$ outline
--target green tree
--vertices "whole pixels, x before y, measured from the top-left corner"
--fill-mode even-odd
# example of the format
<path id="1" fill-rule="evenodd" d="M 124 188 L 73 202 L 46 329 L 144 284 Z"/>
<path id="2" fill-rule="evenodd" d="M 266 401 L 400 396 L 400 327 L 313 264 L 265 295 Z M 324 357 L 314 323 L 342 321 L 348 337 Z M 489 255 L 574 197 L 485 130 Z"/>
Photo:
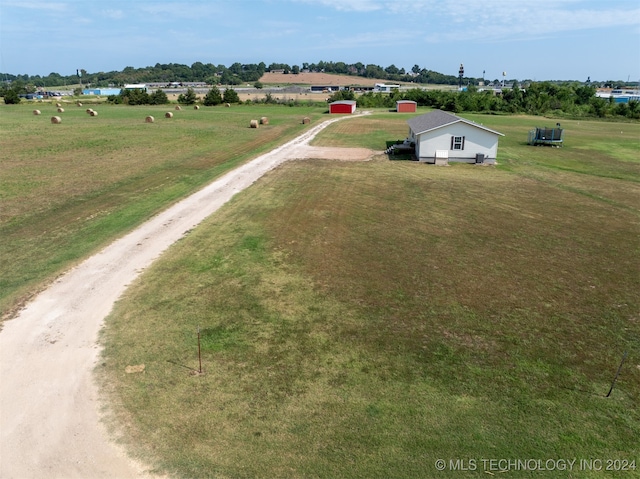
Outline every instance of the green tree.
<path id="1" fill-rule="evenodd" d="M 1 93 L 0 91 L 0 95 L 2 95 L 4 99 L 4 103 L 7 104 L 16 104 L 20 103 L 21 100 L 18 93 L 13 89 L 7 89 L 9 88 L 5 89 Z"/>
<path id="2" fill-rule="evenodd" d="M 222 73 L 220 81 L 222 84 L 229 85 L 238 85 L 242 83 L 242 81 L 238 76 L 233 74 L 230 70 L 226 70 Z"/>
<path id="3" fill-rule="evenodd" d="M 243 72 L 243 68 L 241 63 L 237 62 L 235 63 L 233 63 L 228 69 L 229 71 L 235 75 L 239 75 Z"/>
<path id="4" fill-rule="evenodd" d="M 364 76 L 368 78 L 374 78 L 385 79 L 387 78 L 387 74 L 380 66 L 372 64 L 367 64 L 365 71 Z"/>
<path id="5" fill-rule="evenodd" d="M 608 108 L 608 103 L 605 99 L 593 96 L 590 101 L 590 113 L 598 117 L 602 118 L 606 116 Z"/>
<path id="6" fill-rule="evenodd" d="M 120 95 L 121 101 L 115 103 L 121 103 L 131 105 L 144 105 L 149 104 L 149 94 L 141 89 L 122 89 Z"/>
<path id="7" fill-rule="evenodd" d="M 340 90 L 335 93 L 328 98 L 329 103 L 330 102 L 346 100 L 355 100 L 355 95 L 353 91 L 347 90 Z"/>
<path id="8" fill-rule="evenodd" d="M 576 97 L 575 103 L 579 105 L 586 105 L 590 103 L 591 98 L 595 96 L 596 91 L 595 87 L 588 85 L 583 86 L 577 86 L 574 90 Z"/>
<path id="9" fill-rule="evenodd" d="M 399 73 L 399 69 L 393 64 L 384 69 L 385 72 L 391 75 L 395 75 Z"/>
<path id="10" fill-rule="evenodd" d="M 273 97 L 271 93 L 267 93 L 264 98 L 262 102 L 268 104 L 277 104 L 278 102 L 278 100 L 277 99 Z"/>
<path id="11" fill-rule="evenodd" d="M 185 94 L 180 94 L 177 99 L 178 103 L 186 105 L 191 105 L 195 104 L 197 100 L 197 96 L 192 88 L 188 88 Z"/>
<path id="12" fill-rule="evenodd" d="M 635 119 L 639 119 L 640 117 L 640 101 L 635 100 L 631 100 L 628 104 L 628 109 L 627 116 L 630 118 Z"/>
<path id="13" fill-rule="evenodd" d="M 212 87 L 207 93 L 204 98 L 203 103 L 206 106 L 214 106 L 220 104 L 223 100 L 220 91 L 217 87 Z"/>
<path id="14" fill-rule="evenodd" d="M 169 100 L 165 92 L 161 89 L 158 89 L 149 95 L 149 100 L 150 104 L 155 105 L 159 105 L 168 104 Z"/>
<path id="15" fill-rule="evenodd" d="M 240 101 L 239 97 L 237 93 L 234 89 L 228 88 L 226 88 L 223 94 L 223 101 L 226 103 L 239 103 Z"/>

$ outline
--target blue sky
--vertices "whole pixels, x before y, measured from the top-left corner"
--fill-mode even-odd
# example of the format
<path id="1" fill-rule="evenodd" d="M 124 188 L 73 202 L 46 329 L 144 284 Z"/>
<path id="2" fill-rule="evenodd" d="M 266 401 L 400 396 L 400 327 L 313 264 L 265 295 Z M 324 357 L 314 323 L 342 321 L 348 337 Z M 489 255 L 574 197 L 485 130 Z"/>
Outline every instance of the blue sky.
<path id="1" fill-rule="evenodd" d="M 272 62 L 296 65 L 326 61 L 372 64 L 409 69 L 414 65 L 457 76 L 460 63 L 464 64 L 466 76 L 500 79 L 504 70 L 508 79 L 557 80 L 640 80 L 640 0 L 320 0 L 0 0 L 0 73 L 46 75 L 52 72 L 68 75 L 81 68 L 91 72 L 121 70 L 128 66 L 137 68 L 163 63 L 191 64 L 197 62 L 219 64 Z"/>

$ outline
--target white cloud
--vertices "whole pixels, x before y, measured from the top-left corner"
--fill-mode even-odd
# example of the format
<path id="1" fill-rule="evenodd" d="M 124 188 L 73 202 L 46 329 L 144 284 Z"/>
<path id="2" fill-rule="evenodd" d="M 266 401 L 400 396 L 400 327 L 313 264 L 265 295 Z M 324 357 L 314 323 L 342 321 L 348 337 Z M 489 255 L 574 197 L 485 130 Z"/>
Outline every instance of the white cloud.
<path id="1" fill-rule="evenodd" d="M 62 12 L 68 10 L 68 4 L 63 2 L 53 2 L 33 1 L 25 0 L 19 1 L 3 0 L 2 4 L 2 8 L 12 7 L 15 8 L 19 8 L 35 10 L 44 10 Z"/>
<path id="2" fill-rule="evenodd" d="M 108 10 L 103 10 L 100 12 L 100 16 L 101 15 L 108 18 L 116 20 L 121 19 L 124 17 L 124 13 L 122 10 L 106 9 Z"/>
<path id="3" fill-rule="evenodd" d="M 364 32 L 346 36 L 342 35 L 322 35 L 316 34 L 313 42 L 308 42 L 306 48 L 310 50 L 339 50 L 369 49 L 382 46 L 387 47 L 405 45 L 415 42 L 415 37 L 413 32 L 409 32 L 405 30 L 393 30 L 389 30 L 380 32 Z"/>
<path id="4" fill-rule="evenodd" d="M 406 16 L 408 24 L 420 22 L 424 25 L 433 22 L 442 25 L 464 25 L 464 31 L 446 33 L 438 37 L 448 42 L 451 38 L 459 38 L 462 32 L 463 38 L 488 37 L 496 39 L 501 38 L 511 38 L 515 35 L 523 35 L 530 38 L 560 32 L 590 29 L 600 29 L 621 26 L 640 26 L 640 11 L 637 0 L 622 0 L 614 3 L 585 0 L 549 0 L 538 2 L 522 2 L 511 0 L 307 0 L 290 0 L 291 2 L 324 7 L 338 11 L 375 12 Z M 446 32 L 446 27 L 437 29 Z"/>
<path id="5" fill-rule="evenodd" d="M 518 8 L 504 9 L 492 13 L 477 11 L 471 17 L 463 29 L 453 32 L 448 32 L 441 36 L 442 41 L 446 41 L 456 38 L 483 38 L 496 41 L 520 38 L 552 37 L 558 34 L 574 31 L 640 25 L 640 8 L 622 11 L 616 11 L 611 9 L 601 10 L 593 10 L 583 9 L 569 10 L 546 8 L 541 11 L 532 6 Z"/>
<path id="6" fill-rule="evenodd" d="M 220 12 L 220 8 L 216 2 L 207 3 L 189 2 L 181 2 L 176 1 L 167 3 L 153 2 L 142 2 L 134 4 L 139 10 L 148 15 L 155 17 L 161 17 L 169 21 L 174 19 L 187 20 L 202 20 L 203 18 L 217 16 Z"/>
<path id="7" fill-rule="evenodd" d="M 320 5 L 323 7 L 334 9 L 340 11 L 370 12 L 384 9 L 384 3 L 377 0 L 291 0 L 295 3 L 303 3 L 307 4 Z"/>

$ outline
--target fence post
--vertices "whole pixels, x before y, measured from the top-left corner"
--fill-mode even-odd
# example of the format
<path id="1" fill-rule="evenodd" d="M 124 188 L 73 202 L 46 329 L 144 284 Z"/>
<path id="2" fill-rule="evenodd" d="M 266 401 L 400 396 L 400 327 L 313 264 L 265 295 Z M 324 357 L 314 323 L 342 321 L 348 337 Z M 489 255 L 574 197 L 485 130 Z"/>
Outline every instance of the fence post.
<path id="1" fill-rule="evenodd" d="M 200 330 L 199 325 L 197 331 L 198 346 L 198 350 L 199 368 L 199 374 L 202 374 L 202 366 L 201 355 L 200 336 Z"/>
<path id="2" fill-rule="evenodd" d="M 614 388 L 614 386 L 621 371 L 623 365 L 629 351 L 625 351 L 622 359 L 618 369 L 612 383 L 609 391 L 606 397 L 609 398 Z"/>

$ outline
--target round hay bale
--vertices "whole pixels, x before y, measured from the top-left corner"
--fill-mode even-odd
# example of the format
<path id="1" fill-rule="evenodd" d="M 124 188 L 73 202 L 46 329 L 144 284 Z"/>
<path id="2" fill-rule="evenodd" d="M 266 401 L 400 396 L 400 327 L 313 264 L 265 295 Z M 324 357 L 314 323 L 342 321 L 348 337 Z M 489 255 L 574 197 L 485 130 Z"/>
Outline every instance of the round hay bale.
<path id="1" fill-rule="evenodd" d="M 60 103 L 56 103 L 56 107 L 58 107 L 58 108 L 62 106 Z"/>
<path id="2" fill-rule="evenodd" d="M 153 116 L 148 116 L 145 118 L 145 122 L 148 123 L 154 123 L 155 120 Z"/>
<path id="3" fill-rule="evenodd" d="M 182 108 L 180 106 L 176 106 L 175 109 L 175 110 L 180 111 Z"/>
<path id="4" fill-rule="evenodd" d="M 225 107 L 229 108 L 231 106 L 228 102 L 227 104 L 226 102 Z"/>
<path id="5" fill-rule="evenodd" d="M 89 108 L 90 109 L 86 109 L 86 113 L 90 115 L 93 111 L 93 110 Z"/>
<path id="6" fill-rule="evenodd" d="M 98 112 L 97 111 L 93 111 L 93 109 L 90 113 L 90 117 L 91 116 L 93 117 L 98 116 Z"/>
<path id="7" fill-rule="evenodd" d="M 165 117 L 167 118 L 171 118 L 173 117 L 173 113 L 171 112 L 167 112 L 166 114 L 165 112 Z"/>
<path id="8" fill-rule="evenodd" d="M 77 104 L 78 107 L 82 107 L 83 106 L 81 102 L 78 101 Z"/>
<path id="9" fill-rule="evenodd" d="M 268 125 L 269 123 L 269 121 L 267 117 L 261 117 L 260 122 L 261 125 Z"/>
<path id="10" fill-rule="evenodd" d="M 200 106 L 198 105 L 194 105 L 194 109 L 197 110 L 201 109 L 200 108 Z"/>
<path id="11" fill-rule="evenodd" d="M 258 124 L 259 124 L 257 120 L 251 120 L 250 123 L 250 127 L 253 128 L 258 128 Z"/>
<path id="12" fill-rule="evenodd" d="M 34 110 L 33 109 L 33 114 L 36 115 L 36 116 L 41 114 L 40 110 L 36 110 L 38 109 Z"/>
<path id="13" fill-rule="evenodd" d="M 57 116 L 53 116 L 52 118 L 51 116 L 51 123 L 54 124 L 60 124 L 61 122 L 61 117 Z"/>
<path id="14" fill-rule="evenodd" d="M 310 124 L 310 118 L 306 117 L 304 117 L 302 121 L 302 124 Z"/>
<path id="15" fill-rule="evenodd" d="M 64 108 L 59 107 L 57 110 L 58 113 L 60 113 L 64 112 Z"/>

